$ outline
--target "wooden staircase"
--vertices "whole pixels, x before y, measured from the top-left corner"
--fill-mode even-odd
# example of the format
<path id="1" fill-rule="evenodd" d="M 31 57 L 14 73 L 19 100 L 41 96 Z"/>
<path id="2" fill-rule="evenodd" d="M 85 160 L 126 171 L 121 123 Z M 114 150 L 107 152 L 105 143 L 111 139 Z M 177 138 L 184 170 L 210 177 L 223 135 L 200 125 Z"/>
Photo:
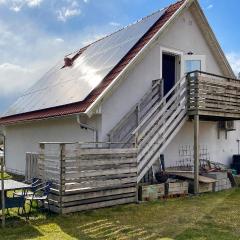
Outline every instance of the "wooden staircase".
<path id="1" fill-rule="evenodd" d="M 153 165 L 159 158 L 161 154 L 183 126 L 187 119 L 187 97 L 186 78 L 184 77 L 178 81 L 175 85 L 149 112 L 147 116 L 143 119 L 139 125 L 133 132 L 138 150 L 138 173 L 137 182 L 139 183 L 144 176 Z"/>
<path id="2" fill-rule="evenodd" d="M 109 133 L 109 142 L 119 142 L 119 145 L 115 144 L 109 147 L 113 148 L 116 147 L 120 148 L 132 147 L 135 138 L 135 145 L 138 149 L 138 176 L 137 181 L 140 182 L 143 177 L 159 158 L 161 154 L 179 131 L 187 119 L 187 89 L 186 91 L 187 83 L 185 77 L 178 81 L 170 91 L 163 97 L 162 88 L 163 90 L 163 81 L 161 80 L 154 81 L 152 87 L 136 105 L 126 115 Z"/>

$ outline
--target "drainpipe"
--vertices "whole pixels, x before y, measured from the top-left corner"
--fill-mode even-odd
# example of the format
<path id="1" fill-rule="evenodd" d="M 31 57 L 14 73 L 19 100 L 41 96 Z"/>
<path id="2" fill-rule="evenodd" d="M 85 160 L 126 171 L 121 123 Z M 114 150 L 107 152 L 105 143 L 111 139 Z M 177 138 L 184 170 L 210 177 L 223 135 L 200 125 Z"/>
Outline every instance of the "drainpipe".
<path id="1" fill-rule="evenodd" d="M 96 142 L 94 143 L 98 142 L 98 130 L 95 128 L 87 124 L 81 122 L 80 117 L 80 115 L 77 115 L 77 122 L 81 128 L 82 128 L 92 131 L 94 134 L 94 138 L 93 142 Z"/>
<path id="2" fill-rule="evenodd" d="M 2 226 L 4 229 L 5 225 L 5 202 L 4 185 L 4 172 L 5 156 L 5 135 L 1 133 L 0 132 L 0 136 L 4 137 L 3 138 L 3 147 L 4 145 L 3 154 L 3 158 L 1 162 L 1 187 L 2 191 L 1 191 L 2 207 Z"/>

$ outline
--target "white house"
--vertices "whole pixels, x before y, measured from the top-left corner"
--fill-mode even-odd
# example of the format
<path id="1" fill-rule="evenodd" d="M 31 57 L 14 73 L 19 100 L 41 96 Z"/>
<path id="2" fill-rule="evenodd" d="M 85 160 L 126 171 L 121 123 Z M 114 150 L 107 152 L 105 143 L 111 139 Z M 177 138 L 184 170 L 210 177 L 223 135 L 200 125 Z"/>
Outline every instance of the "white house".
<path id="1" fill-rule="evenodd" d="M 151 106 L 141 118 L 134 122 L 134 126 L 129 127 L 128 122 L 132 111 L 151 88 L 154 81 L 160 83 L 161 92 L 159 101 L 178 83 L 180 79 L 184 79 L 187 72 L 198 70 L 214 74 L 219 76 L 209 75 L 209 79 L 215 77 L 223 87 L 225 78 L 221 79 L 220 76 L 234 78 L 234 74 L 220 46 L 215 37 L 197 0 L 184 0 L 176 3 L 116 32 L 85 47 L 61 60 L 58 65 L 53 68 L 41 78 L 38 82 L 14 103 L 2 117 L 0 123 L 3 127 L 6 138 L 6 146 L 5 153 L 7 170 L 24 174 L 26 152 L 37 152 L 39 147 L 39 142 L 97 142 L 131 139 L 131 131 L 144 121 L 139 129 L 149 125 L 157 112 L 148 117 L 152 110 Z M 211 160 L 229 164 L 233 154 L 237 153 L 237 141 L 240 132 L 239 113 L 227 115 L 227 111 L 219 109 L 214 115 L 211 111 L 200 114 L 200 145 L 207 146 Z M 166 165 L 174 165 L 179 158 L 179 147 L 183 145 L 193 145 L 193 115 L 182 112 L 177 113 L 177 107 L 164 121 L 177 121 L 169 134 L 161 135 L 164 130 L 159 129 L 146 141 L 151 143 L 159 133 L 159 137 L 141 157 L 148 155 L 151 162 L 156 158 L 154 154 L 164 153 Z M 235 120 L 236 130 L 227 133 L 219 128 L 219 120 Z M 126 133 L 124 137 L 112 136 L 122 131 Z M 170 103 L 172 95 L 170 93 L 164 104 Z M 158 145 L 160 137 L 165 150 Z M 160 116 L 168 115 L 168 110 Z M 147 131 L 154 131 L 153 127 Z M 223 96 L 222 101 L 226 101 Z M 177 106 L 181 106 L 180 101 Z"/>

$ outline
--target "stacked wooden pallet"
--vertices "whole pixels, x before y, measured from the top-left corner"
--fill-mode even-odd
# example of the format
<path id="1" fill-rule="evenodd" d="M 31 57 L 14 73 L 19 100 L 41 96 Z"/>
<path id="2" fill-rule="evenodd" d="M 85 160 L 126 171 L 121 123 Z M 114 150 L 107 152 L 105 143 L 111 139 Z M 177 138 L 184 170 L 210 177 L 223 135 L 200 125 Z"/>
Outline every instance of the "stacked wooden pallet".
<path id="1" fill-rule="evenodd" d="M 232 187 L 231 184 L 231 183 L 228 177 L 227 171 L 223 171 L 225 172 L 212 172 L 204 174 L 204 176 L 205 176 L 215 179 L 216 181 L 213 187 L 214 191 L 219 191 L 229 189 Z"/>
<path id="2" fill-rule="evenodd" d="M 159 199 L 163 197 L 164 197 L 165 193 L 165 184 L 163 183 L 164 184 L 147 185 L 140 186 L 139 191 L 139 200 L 142 201 L 151 201 Z"/>
<path id="3" fill-rule="evenodd" d="M 169 182 L 165 184 L 165 195 L 168 196 L 172 196 L 176 195 L 180 196 L 187 195 L 188 193 L 188 189 L 189 185 L 187 181 L 175 181 L 173 182 Z"/>

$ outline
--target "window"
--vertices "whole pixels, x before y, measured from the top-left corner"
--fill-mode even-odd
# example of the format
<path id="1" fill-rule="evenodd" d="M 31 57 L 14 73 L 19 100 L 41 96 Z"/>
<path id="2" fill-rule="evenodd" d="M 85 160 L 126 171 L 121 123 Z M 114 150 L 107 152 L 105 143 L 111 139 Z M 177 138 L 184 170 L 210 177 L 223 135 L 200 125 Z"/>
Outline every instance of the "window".
<path id="1" fill-rule="evenodd" d="M 198 70 L 201 71 L 201 60 L 186 60 L 185 63 L 185 73 L 186 73 Z"/>
<path id="2" fill-rule="evenodd" d="M 206 56 L 204 55 L 184 55 L 182 59 L 182 74 L 187 74 L 189 72 L 195 71 L 197 70 L 202 71 L 206 71 Z"/>

